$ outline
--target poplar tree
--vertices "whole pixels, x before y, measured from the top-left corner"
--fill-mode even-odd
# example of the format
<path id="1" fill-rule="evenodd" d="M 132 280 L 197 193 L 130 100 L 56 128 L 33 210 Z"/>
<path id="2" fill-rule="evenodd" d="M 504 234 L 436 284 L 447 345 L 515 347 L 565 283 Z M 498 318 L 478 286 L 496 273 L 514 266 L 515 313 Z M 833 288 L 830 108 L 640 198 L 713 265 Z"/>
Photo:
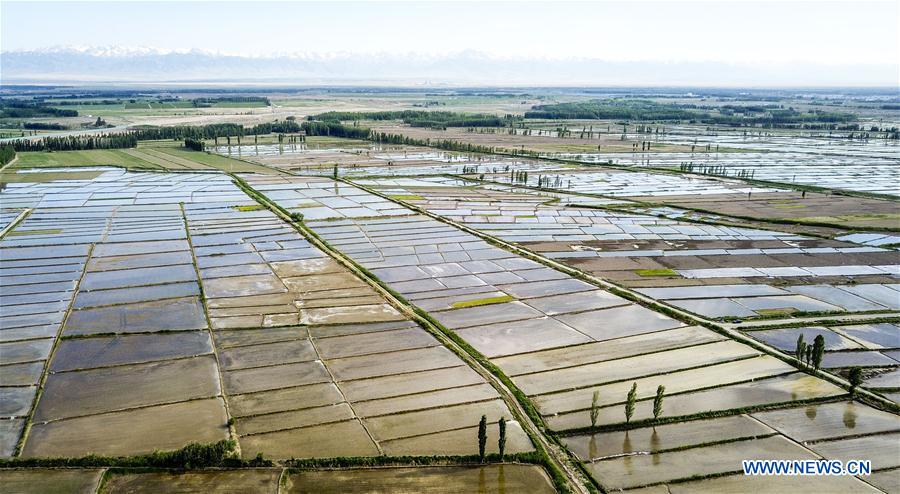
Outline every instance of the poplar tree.
<path id="1" fill-rule="evenodd" d="M 487 421 L 486 416 L 483 415 L 480 420 L 478 428 L 479 460 L 484 463 L 485 455 L 485 451 L 487 436 Z"/>
<path id="2" fill-rule="evenodd" d="M 625 407 L 626 423 L 629 423 L 633 415 L 635 407 L 637 390 L 637 386 L 636 382 L 635 382 L 628 393 L 626 402 Z"/>
<path id="3" fill-rule="evenodd" d="M 500 459 L 502 462 L 504 458 L 506 439 L 506 418 L 501 417 L 498 422 L 499 433 L 498 446 Z"/>
<path id="4" fill-rule="evenodd" d="M 665 386 L 659 385 L 657 389 L 653 404 L 653 414 L 655 420 L 661 415 L 665 390 Z"/>
<path id="5" fill-rule="evenodd" d="M 824 337 L 820 334 L 815 337 L 813 345 L 813 353 L 812 357 L 814 370 L 818 371 L 821 365 L 824 354 L 825 348 L 825 344 Z"/>
<path id="6" fill-rule="evenodd" d="M 804 341 L 804 337 L 802 333 L 798 337 L 795 352 L 795 356 L 798 361 L 802 364 L 805 352 L 806 345 Z"/>

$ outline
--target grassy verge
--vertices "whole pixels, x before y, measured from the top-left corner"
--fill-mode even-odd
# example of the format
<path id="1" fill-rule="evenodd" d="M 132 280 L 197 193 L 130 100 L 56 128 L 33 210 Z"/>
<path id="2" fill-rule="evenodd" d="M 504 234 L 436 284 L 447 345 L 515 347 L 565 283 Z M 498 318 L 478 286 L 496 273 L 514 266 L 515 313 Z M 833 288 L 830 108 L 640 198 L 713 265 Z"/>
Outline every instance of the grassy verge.
<path id="1" fill-rule="evenodd" d="M 231 468 L 274 466 L 273 462 L 260 456 L 248 461 L 240 459 L 235 453 L 236 443 L 232 440 L 222 440 L 215 443 L 206 444 L 192 443 L 180 449 L 172 451 L 157 451 L 147 454 L 131 456 L 115 456 L 89 455 L 81 457 L 67 458 L 24 458 L 0 459 L 0 468 L 46 467 L 56 468 L 107 467 L 143 468 L 191 469 L 220 467 Z"/>

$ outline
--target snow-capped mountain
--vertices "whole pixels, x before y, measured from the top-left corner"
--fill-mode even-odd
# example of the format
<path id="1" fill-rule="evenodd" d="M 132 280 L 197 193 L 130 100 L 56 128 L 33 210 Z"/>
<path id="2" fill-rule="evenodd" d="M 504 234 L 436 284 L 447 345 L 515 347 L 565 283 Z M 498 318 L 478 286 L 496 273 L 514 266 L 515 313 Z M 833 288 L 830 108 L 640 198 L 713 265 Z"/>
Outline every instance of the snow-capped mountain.
<path id="1" fill-rule="evenodd" d="M 480 52 L 468 51 L 447 54 L 319 53 L 285 51 L 275 54 L 250 56 L 198 50 L 170 50 L 148 47 L 104 46 L 67 46 L 24 51 L 8 51 L 0 54 L 0 82 L 6 84 L 28 82 L 151 82 L 224 81 L 318 83 L 356 83 L 363 82 L 412 83 L 430 81 L 465 84 L 598 85 L 742 85 L 747 86 L 774 85 L 893 85 L 896 81 L 897 65 L 824 66 L 805 64 L 740 65 L 717 62 L 617 62 L 580 58 L 503 58 Z"/>

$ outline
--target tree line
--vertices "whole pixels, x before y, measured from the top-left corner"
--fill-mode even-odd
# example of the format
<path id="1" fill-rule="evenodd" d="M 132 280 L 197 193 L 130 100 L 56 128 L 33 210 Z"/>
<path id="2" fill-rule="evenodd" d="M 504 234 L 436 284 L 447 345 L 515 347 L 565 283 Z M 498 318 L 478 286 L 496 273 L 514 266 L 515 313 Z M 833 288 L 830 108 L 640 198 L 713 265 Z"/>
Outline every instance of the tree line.
<path id="1" fill-rule="evenodd" d="M 510 115 L 499 116 L 488 114 L 473 114 L 445 111 L 402 110 L 404 111 L 352 112 L 328 112 L 309 117 L 310 120 L 331 121 L 337 122 L 367 120 L 381 121 L 388 120 L 399 120 L 410 126 L 443 129 L 450 127 L 505 127 L 520 121 L 521 117 Z"/>
<path id="2" fill-rule="evenodd" d="M 56 123 L 32 122 L 25 122 L 21 125 L 23 129 L 34 130 L 66 130 L 66 126 Z"/>
<path id="3" fill-rule="evenodd" d="M 380 143 L 388 144 L 418 146 L 425 146 L 450 151 L 489 154 L 504 154 L 516 156 L 541 157 L 539 152 L 522 148 L 496 148 L 492 146 L 485 146 L 449 139 L 434 140 L 430 139 L 419 139 L 402 135 L 371 131 L 369 136 L 369 140 Z"/>
<path id="4" fill-rule="evenodd" d="M 16 151 L 60 151 L 131 148 L 136 146 L 139 140 L 183 140 L 188 138 L 197 140 L 236 136 L 299 132 L 302 126 L 291 120 L 259 124 L 247 129 L 239 124 L 228 123 L 197 126 L 143 127 L 120 133 L 98 134 L 79 136 L 45 137 L 38 139 L 13 141 L 12 145 Z"/>
<path id="5" fill-rule="evenodd" d="M 25 139 L 12 141 L 12 147 L 18 152 L 45 151 L 68 151 L 102 149 L 115 149 L 136 147 L 138 139 L 133 133 L 123 133 L 119 134 L 98 134 L 79 136 L 46 137 L 31 140 Z"/>
<path id="6" fill-rule="evenodd" d="M 784 108 L 774 105 L 724 105 L 717 109 L 717 114 L 706 110 L 714 107 L 701 107 L 691 104 L 661 103 L 647 100 L 618 100 L 612 99 L 537 105 L 525 113 L 525 118 L 558 120 L 563 119 L 596 119 L 658 121 L 677 121 L 734 126 L 791 127 L 821 124 L 834 124 L 850 122 L 856 120 L 856 116 L 849 113 L 819 111 L 802 112 L 792 108 Z"/>
<path id="7" fill-rule="evenodd" d="M 0 118 L 29 118 L 52 117 L 77 117 L 79 113 L 75 110 L 61 109 L 47 106 L 41 102 L 21 100 L 7 99 L 0 99 Z"/>
<path id="8" fill-rule="evenodd" d="M 361 139 L 368 139 L 370 134 L 370 129 L 358 126 L 345 125 L 337 121 L 305 121 L 300 126 L 301 130 L 305 132 L 307 136 L 327 136 L 348 138 Z"/>
<path id="9" fill-rule="evenodd" d="M 228 96 L 224 97 L 210 97 L 196 98 L 191 100 L 192 106 L 200 108 L 211 107 L 218 103 L 262 103 L 266 106 L 271 106 L 271 103 L 268 97 L 258 96 Z"/>

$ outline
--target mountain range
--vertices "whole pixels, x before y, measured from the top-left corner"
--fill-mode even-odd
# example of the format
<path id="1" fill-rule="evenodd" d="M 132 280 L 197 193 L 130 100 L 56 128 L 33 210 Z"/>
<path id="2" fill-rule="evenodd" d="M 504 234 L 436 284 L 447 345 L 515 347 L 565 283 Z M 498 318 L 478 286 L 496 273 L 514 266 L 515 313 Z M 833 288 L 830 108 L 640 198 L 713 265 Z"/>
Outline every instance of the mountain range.
<path id="1" fill-rule="evenodd" d="M 897 86 L 898 64 L 866 65 L 764 64 L 737 64 L 718 62 L 611 61 L 587 58 L 506 58 L 473 51 L 437 55 L 409 54 L 361 53 L 284 53 L 262 56 L 227 54 L 198 50 L 164 50 L 142 47 L 60 47 L 23 51 L 7 51 L 0 53 L 0 84 L 50 83 L 196 83 L 205 82 L 326 84 L 497 85 L 546 85 L 747 86 Z"/>

